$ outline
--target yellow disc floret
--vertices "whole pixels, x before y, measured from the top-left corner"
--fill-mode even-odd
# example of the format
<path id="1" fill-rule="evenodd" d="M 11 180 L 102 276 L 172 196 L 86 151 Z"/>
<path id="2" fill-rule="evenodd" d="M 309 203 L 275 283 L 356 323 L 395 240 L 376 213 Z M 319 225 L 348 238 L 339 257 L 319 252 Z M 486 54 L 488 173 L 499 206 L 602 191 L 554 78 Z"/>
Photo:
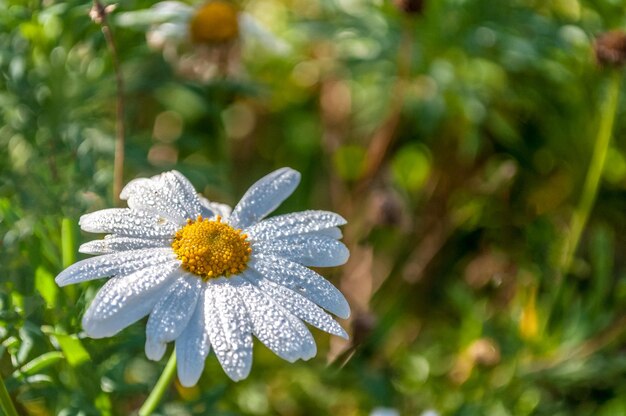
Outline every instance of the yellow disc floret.
<path id="1" fill-rule="evenodd" d="M 206 280 L 221 276 L 226 276 L 239 273 L 245 270 L 252 250 L 246 234 L 242 234 L 242 230 L 233 228 L 225 223 L 221 222 L 221 217 L 217 216 L 215 221 L 211 221 L 198 215 L 197 221 L 188 219 L 187 224 L 176 233 L 172 246 L 174 251 L 182 262 L 182 267 Z"/>
<path id="2" fill-rule="evenodd" d="M 193 42 L 211 44 L 228 42 L 237 38 L 239 33 L 238 15 L 237 10 L 230 2 L 217 0 L 213 0 L 198 9 L 190 23 L 190 34 Z"/>

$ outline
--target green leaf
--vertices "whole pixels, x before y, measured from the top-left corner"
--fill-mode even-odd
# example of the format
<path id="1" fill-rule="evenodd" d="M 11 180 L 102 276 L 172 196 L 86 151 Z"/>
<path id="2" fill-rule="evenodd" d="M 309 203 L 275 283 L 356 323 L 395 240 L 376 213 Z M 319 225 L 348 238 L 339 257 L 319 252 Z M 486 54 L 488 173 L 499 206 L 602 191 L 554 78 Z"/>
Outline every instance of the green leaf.
<path id="1" fill-rule="evenodd" d="M 58 295 L 59 290 L 54 280 L 54 276 L 47 270 L 43 266 L 39 266 L 36 270 L 35 275 L 35 287 L 36 289 L 46 302 L 46 306 L 51 309 L 55 307 Z"/>
<path id="2" fill-rule="evenodd" d="M 109 397 L 106 393 L 102 392 L 96 398 L 94 403 L 96 407 L 100 412 L 101 416 L 112 416 L 112 405 L 111 401 Z"/>
<path id="3" fill-rule="evenodd" d="M 610 228 L 601 225 L 594 229 L 589 242 L 592 265 L 593 265 L 593 277 L 591 281 L 591 289 L 588 298 L 593 313 L 607 312 L 602 307 L 610 302 L 611 294 L 611 288 L 613 276 L 613 264 L 614 262 L 613 253 L 615 253 L 614 244 L 614 234 Z"/>
<path id="4" fill-rule="evenodd" d="M 43 354 L 27 363 L 20 368 L 19 372 L 27 376 L 34 375 L 38 373 L 44 369 L 51 366 L 55 364 L 64 358 L 64 354 L 59 351 L 51 351 Z"/>
<path id="5" fill-rule="evenodd" d="M 427 149 L 419 145 L 409 145 L 402 148 L 395 156 L 392 162 L 392 171 L 394 180 L 403 188 L 408 191 L 418 191 L 423 187 L 430 173 L 431 167 L 430 158 Z"/>
<path id="6" fill-rule="evenodd" d="M 90 360 L 90 356 L 80 340 L 76 335 L 54 334 L 69 364 L 73 367 L 77 367 L 86 361 Z"/>

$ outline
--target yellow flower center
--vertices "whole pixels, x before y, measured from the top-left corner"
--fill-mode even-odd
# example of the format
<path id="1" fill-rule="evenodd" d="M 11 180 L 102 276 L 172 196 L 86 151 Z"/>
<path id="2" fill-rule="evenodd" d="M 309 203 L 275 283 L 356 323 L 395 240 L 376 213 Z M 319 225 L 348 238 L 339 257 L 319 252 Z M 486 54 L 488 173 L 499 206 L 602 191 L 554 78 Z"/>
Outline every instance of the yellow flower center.
<path id="1" fill-rule="evenodd" d="M 210 44 L 227 42 L 236 39 L 239 33 L 238 16 L 237 9 L 230 3 L 226 1 L 213 0 L 198 9 L 190 23 L 190 32 L 192 41 L 196 43 L 206 43 Z"/>
<path id="2" fill-rule="evenodd" d="M 221 276 L 226 276 L 239 273 L 246 269 L 251 251 L 250 244 L 247 239 L 247 235 L 242 233 L 241 229 L 236 230 L 227 224 L 221 222 L 221 217 L 217 216 L 216 221 L 210 221 L 199 216 L 196 221 L 188 219 L 187 224 L 176 233 L 172 246 L 174 251 L 182 262 L 182 267 L 206 280 Z"/>

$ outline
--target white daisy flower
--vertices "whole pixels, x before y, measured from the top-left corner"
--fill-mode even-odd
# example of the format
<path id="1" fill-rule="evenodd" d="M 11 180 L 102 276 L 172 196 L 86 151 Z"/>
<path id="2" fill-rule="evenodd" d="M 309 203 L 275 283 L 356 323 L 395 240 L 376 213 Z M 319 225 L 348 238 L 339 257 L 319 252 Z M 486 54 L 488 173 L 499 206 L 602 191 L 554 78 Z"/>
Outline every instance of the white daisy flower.
<path id="1" fill-rule="evenodd" d="M 329 267 L 344 264 L 349 256 L 347 248 L 338 240 L 343 235 L 338 227 L 347 223 L 340 215 L 331 212 L 310 210 L 263 219 L 292 193 L 299 183 L 300 174 L 289 168 L 282 168 L 264 177 L 254 184 L 232 210 L 227 205 L 210 202 L 196 193 L 191 183 L 176 170 L 153 177 L 133 180 L 122 190 L 121 198 L 127 200 L 128 208 L 106 209 L 82 216 L 79 224 L 84 231 L 109 234 L 102 239 L 83 244 L 79 250 L 83 253 L 100 255 L 76 263 L 59 274 L 55 281 L 62 286 L 106 277 L 110 278 L 99 291 L 84 315 L 82 322 L 86 334 L 92 338 L 111 337 L 148 314 L 145 353 L 152 361 L 161 359 L 169 342 L 174 341 L 181 385 L 192 386 L 198 381 L 210 350 L 214 352 L 227 375 L 235 381 L 247 378 L 252 362 L 253 335 L 280 357 L 291 362 L 309 359 L 316 355 L 316 344 L 304 321 L 326 332 L 346 338 L 347 334 L 325 310 L 342 318 L 349 317 L 350 309 L 343 295 L 329 282 L 306 266 Z"/>
<path id="2" fill-rule="evenodd" d="M 154 49 L 161 50 L 165 59 L 184 75 L 206 81 L 217 75 L 228 75 L 239 71 L 240 51 L 238 46 L 240 41 L 257 44 L 276 54 L 286 54 L 290 49 L 287 43 L 278 38 L 249 13 L 239 10 L 231 1 L 221 0 L 213 0 L 194 6 L 178 1 L 169 0 L 156 3 L 149 9 L 121 13 L 116 19 L 117 25 L 129 27 L 149 26 L 146 34 L 148 43 Z"/>

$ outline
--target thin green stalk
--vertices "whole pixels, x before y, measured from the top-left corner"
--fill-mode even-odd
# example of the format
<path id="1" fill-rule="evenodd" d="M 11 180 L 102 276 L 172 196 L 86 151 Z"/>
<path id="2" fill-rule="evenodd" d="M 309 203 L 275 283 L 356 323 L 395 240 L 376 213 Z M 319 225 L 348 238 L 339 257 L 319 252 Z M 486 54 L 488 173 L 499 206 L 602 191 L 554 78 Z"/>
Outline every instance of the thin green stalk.
<path id="1" fill-rule="evenodd" d="M 15 408 L 1 376 L 0 379 L 0 409 L 8 416 L 19 416 Z"/>
<path id="2" fill-rule="evenodd" d="M 174 349 L 165 368 L 159 379 L 147 399 L 139 410 L 139 416 L 149 416 L 156 409 L 164 394 L 171 382 L 175 374 L 176 366 L 176 353 Z"/>
<path id="3" fill-rule="evenodd" d="M 124 92 L 124 84 L 120 61 L 115 40 L 108 19 L 108 15 L 112 10 L 111 5 L 105 7 L 100 0 L 93 0 L 93 6 L 90 15 L 95 22 L 101 25 L 101 29 L 110 52 L 116 81 L 116 134 L 114 160 L 114 171 L 113 196 L 117 205 L 121 205 L 120 195 L 123 183 L 123 176 L 125 152 L 125 128 L 124 115 L 125 111 Z"/>
<path id="4" fill-rule="evenodd" d="M 573 258 L 578 246 L 580 238 L 588 220 L 596 198 L 612 134 L 614 122 L 618 107 L 620 86 L 622 77 L 621 71 L 614 70 L 610 78 L 606 97 L 601 107 L 599 128 L 597 132 L 591 161 L 583 187 L 580 201 L 572 216 L 570 224 L 570 232 L 563 255 L 561 269 L 563 276 L 569 272 Z"/>
<path id="5" fill-rule="evenodd" d="M 64 269 L 76 262 L 76 235 L 75 222 L 68 218 L 63 218 L 61 224 L 61 243 L 62 265 Z M 76 300 L 77 294 L 75 285 L 65 287 L 65 293 L 74 301 Z"/>
<path id="6" fill-rule="evenodd" d="M 75 238 L 74 221 L 68 218 L 63 218 L 61 225 L 61 237 L 62 259 L 62 263 L 64 269 L 75 263 L 76 259 L 76 251 Z"/>

